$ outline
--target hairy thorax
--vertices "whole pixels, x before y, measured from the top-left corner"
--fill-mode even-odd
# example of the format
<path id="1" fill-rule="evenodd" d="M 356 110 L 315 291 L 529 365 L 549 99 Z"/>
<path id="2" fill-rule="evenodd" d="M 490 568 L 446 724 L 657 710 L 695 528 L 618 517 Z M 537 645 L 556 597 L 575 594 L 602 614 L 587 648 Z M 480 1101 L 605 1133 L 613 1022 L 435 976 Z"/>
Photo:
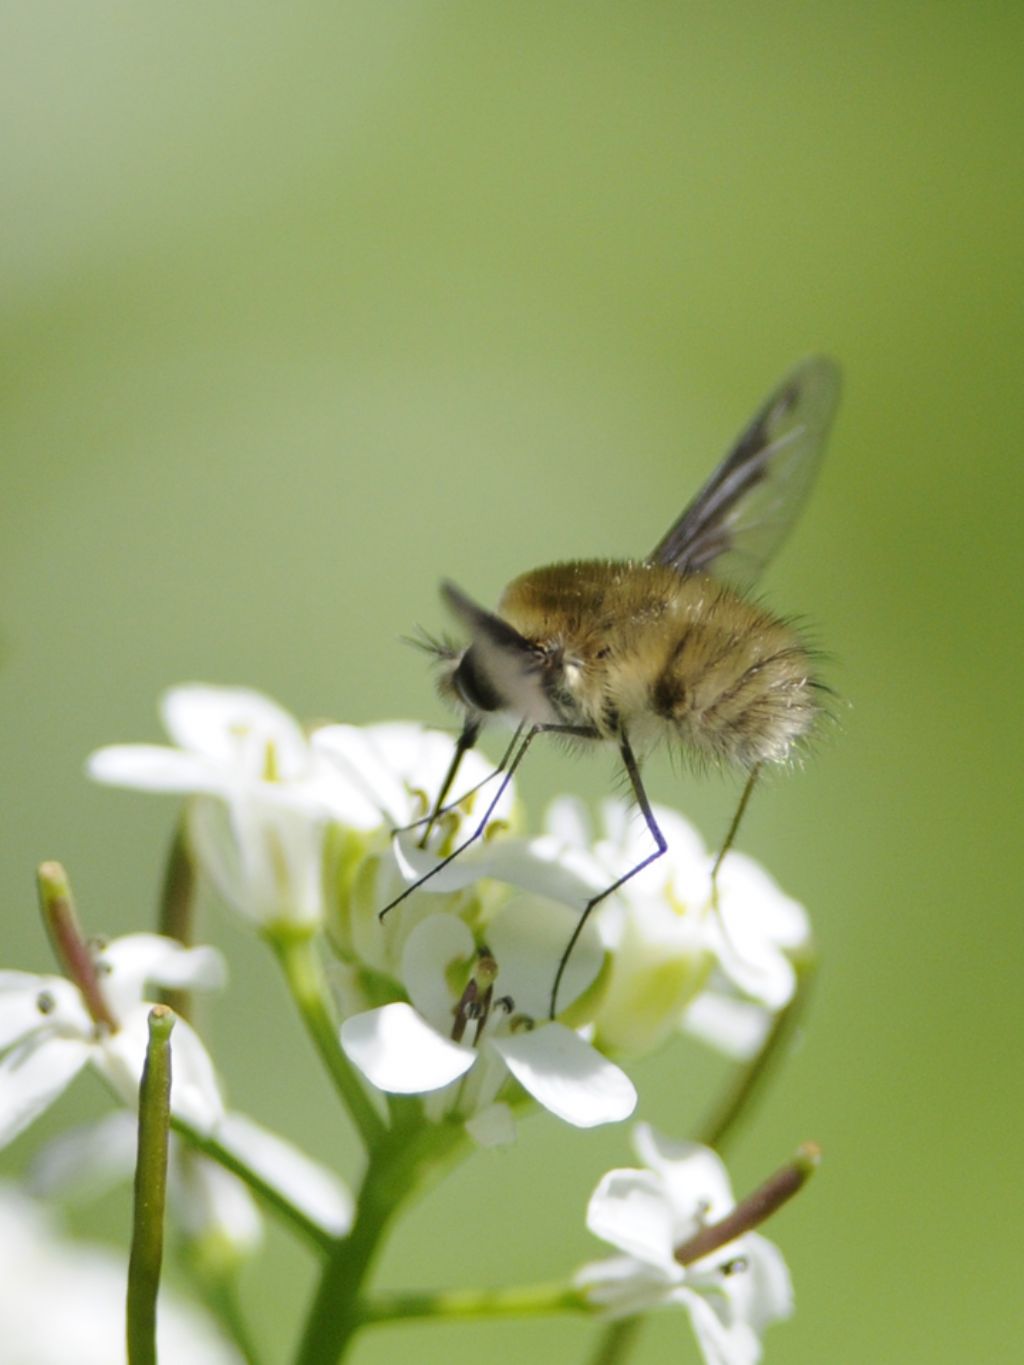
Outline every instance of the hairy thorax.
<path id="1" fill-rule="evenodd" d="M 546 661 L 544 685 L 554 710 L 570 725 L 591 726 L 602 737 L 612 738 L 623 728 L 640 743 L 670 734 L 699 758 L 753 764 L 786 760 L 795 742 L 810 731 L 818 714 L 817 691 L 808 652 L 794 628 L 720 582 L 703 575 L 683 576 L 670 567 L 644 562 L 578 561 L 538 569 L 513 580 L 501 598 L 498 613 L 537 648 Z"/>

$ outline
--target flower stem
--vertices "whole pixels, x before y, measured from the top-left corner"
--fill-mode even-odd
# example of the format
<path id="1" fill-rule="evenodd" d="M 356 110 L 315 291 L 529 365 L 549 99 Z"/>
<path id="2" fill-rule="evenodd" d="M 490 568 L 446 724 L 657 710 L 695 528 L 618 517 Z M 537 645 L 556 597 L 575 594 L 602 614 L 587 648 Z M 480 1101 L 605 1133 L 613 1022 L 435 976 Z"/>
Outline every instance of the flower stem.
<path id="1" fill-rule="evenodd" d="M 132 1239 L 128 1270 L 126 1330 L 129 1365 L 156 1365 L 156 1310 L 162 1260 L 171 1090 L 171 1057 L 169 1039 L 176 1018 L 166 1006 L 156 1005 L 149 1014 L 149 1042 L 140 1085 L 138 1147 L 135 1177 Z"/>
<path id="2" fill-rule="evenodd" d="M 630 1316 L 611 1323 L 603 1332 L 598 1342 L 597 1347 L 590 1359 L 590 1365 L 619 1365 L 626 1360 L 634 1345 L 645 1320 L 638 1316 Z"/>
<path id="3" fill-rule="evenodd" d="M 452 1159 L 466 1138 L 462 1124 L 428 1125 L 418 1115 L 384 1134 L 382 1141 L 369 1149 L 367 1168 L 358 1199 L 354 1223 L 349 1234 L 337 1242 L 327 1262 L 307 1318 L 302 1339 L 296 1357 L 296 1365 L 337 1365 L 360 1328 L 374 1318 L 362 1290 L 393 1218 L 403 1204 Z"/>
<path id="4" fill-rule="evenodd" d="M 371 1102 L 361 1079 L 341 1049 L 338 1026 L 334 1016 L 323 968 L 311 938 L 306 934 L 299 935 L 285 927 L 269 931 L 267 937 L 276 954 L 304 1024 L 339 1094 L 346 1105 L 367 1149 L 371 1150 L 382 1141 L 388 1130 Z"/>
<path id="5" fill-rule="evenodd" d="M 237 1284 L 234 1276 L 208 1274 L 197 1276 L 197 1287 L 200 1295 L 232 1341 L 237 1345 L 247 1365 L 261 1365 L 262 1355 L 256 1344 L 254 1337 L 243 1317 L 238 1300 Z"/>
<path id="6" fill-rule="evenodd" d="M 187 947 L 192 946 L 194 939 L 195 872 L 188 846 L 184 816 L 178 822 L 167 856 L 159 903 L 158 932 L 175 939 Z M 181 1017 L 191 1019 L 191 997 L 188 991 L 179 988 L 162 990 L 162 1000 Z"/>
<path id="7" fill-rule="evenodd" d="M 776 1016 L 761 1048 L 741 1071 L 715 1112 L 706 1122 L 695 1140 L 718 1151 L 722 1151 L 782 1057 L 808 1002 L 816 965 L 813 958 L 808 957 L 794 963 L 797 976 L 794 994 L 789 1002 Z"/>
<path id="8" fill-rule="evenodd" d="M 509 1287 L 500 1289 L 472 1289 L 434 1292 L 379 1293 L 364 1304 L 363 1322 L 374 1323 L 419 1319 L 469 1320 L 479 1318 L 524 1317 L 540 1316 L 572 1311 L 590 1312 L 586 1297 L 578 1290 L 561 1282 L 556 1283 Z"/>

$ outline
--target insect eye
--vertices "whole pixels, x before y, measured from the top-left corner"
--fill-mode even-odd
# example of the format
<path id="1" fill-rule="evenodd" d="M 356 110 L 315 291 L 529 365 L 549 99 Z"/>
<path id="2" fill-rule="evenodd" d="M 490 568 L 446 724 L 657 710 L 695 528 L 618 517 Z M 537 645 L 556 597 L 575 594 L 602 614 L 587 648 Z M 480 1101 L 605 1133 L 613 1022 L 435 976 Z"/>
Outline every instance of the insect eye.
<path id="1" fill-rule="evenodd" d="M 452 681 L 461 700 L 468 707 L 476 711 L 488 712 L 500 709 L 504 702 L 489 679 L 479 666 L 470 648 L 463 657 L 454 673 Z"/>

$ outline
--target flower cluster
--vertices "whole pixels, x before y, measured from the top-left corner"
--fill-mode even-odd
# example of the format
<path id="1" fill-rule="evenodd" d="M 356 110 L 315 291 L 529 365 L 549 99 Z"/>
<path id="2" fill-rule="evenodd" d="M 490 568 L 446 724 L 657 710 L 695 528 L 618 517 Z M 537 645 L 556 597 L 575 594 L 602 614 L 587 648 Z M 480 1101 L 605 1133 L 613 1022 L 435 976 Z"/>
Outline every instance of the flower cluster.
<path id="1" fill-rule="evenodd" d="M 624 1068 L 680 1032 L 695 1034 L 735 1059 L 753 1058 L 796 989 L 795 965 L 810 940 L 806 914 L 751 860 L 730 854 L 712 896 L 712 858 L 692 828 L 672 811 L 654 808 L 669 849 L 589 915 L 559 978 L 556 1015 L 552 984 L 585 905 L 648 856 L 647 835 L 622 802 L 605 802 L 596 828 L 577 801 L 557 800 L 538 836 L 525 831 L 512 781 L 491 809 L 495 773 L 475 751 L 464 755 L 454 801 L 428 819 L 455 752 L 451 738 L 411 724 L 325 725 L 308 732 L 276 704 L 254 691 L 189 685 L 167 693 L 162 714 L 172 745 L 113 745 L 92 755 L 87 770 L 100 783 L 186 797 L 184 831 L 189 855 L 220 899 L 252 923 L 278 953 L 314 1038 L 371 1151 L 390 1152 L 387 1135 L 408 1119 L 408 1100 L 416 1097 L 418 1124 L 489 1147 L 514 1140 L 517 1116 L 535 1105 L 579 1129 L 624 1120 L 638 1105 L 637 1089 Z M 676 1252 L 701 1226 L 732 1206 L 727 1178 L 716 1156 L 705 1148 L 673 1146 L 641 1125 L 636 1140 L 646 1171 L 610 1171 L 592 1196 L 587 1225 L 624 1254 L 579 1272 L 577 1303 L 608 1314 L 634 1313 L 667 1302 L 686 1307 L 707 1360 L 735 1365 L 757 1359 L 760 1329 L 790 1311 L 790 1287 L 779 1253 L 749 1228 L 713 1254 L 682 1265 Z M 217 953 L 140 932 L 86 951 L 86 967 L 50 977 L 0 971 L 0 1146 L 22 1131 L 88 1065 L 127 1106 L 136 1105 L 152 990 L 220 988 L 226 973 Z M 238 1175 L 261 1193 L 272 1187 L 314 1241 L 343 1239 L 353 1219 L 351 1199 L 339 1181 L 282 1140 L 228 1109 L 200 1036 L 182 1019 L 174 1032 L 173 1116 L 183 1147 L 174 1157 L 182 1216 L 207 1233 L 213 1225 L 239 1249 L 258 1241 L 258 1218 Z M 52 1190 L 121 1172 L 131 1159 L 133 1134 L 109 1121 L 56 1143 L 36 1162 L 39 1184 Z"/>
<path id="2" fill-rule="evenodd" d="M 759 1335 L 763 1327 L 792 1313 L 792 1290 L 786 1265 L 776 1247 L 753 1230 L 714 1244 L 713 1249 L 691 1258 L 686 1251 L 705 1228 L 729 1214 L 735 1208 L 727 1173 L 715 1153 L 694 1143 L 672 1143 L 642 1123 L 634 1130 L 634 1145 L 645 1169 L 616 1169 L 605 1174 L 592 1196 L 587 1211 L 587 1225 L 594 1234 L 618 1248 L 622 1255 L 582 1267 L 576 1280 L 610 1316 L 636 1315 L 652 1308 L 674 1305 L 685 1308 L 707 1361 L 732 1365 L 760 1358 Z"/>

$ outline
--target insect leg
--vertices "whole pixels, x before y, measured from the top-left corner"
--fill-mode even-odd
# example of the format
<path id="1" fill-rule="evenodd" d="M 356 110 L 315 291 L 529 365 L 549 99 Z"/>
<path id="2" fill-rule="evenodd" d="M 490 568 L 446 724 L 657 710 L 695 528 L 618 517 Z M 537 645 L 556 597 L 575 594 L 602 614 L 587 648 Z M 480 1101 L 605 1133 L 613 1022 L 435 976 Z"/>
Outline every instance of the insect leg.
<path id="1" fill-rule="evenodd" d="M 724 859 L 734 843 L 739 827 L 760 773 L 762 765 L 758 763 L 752 767 L 724 841 L 712 867 L 711 878 L 711 905 L 717 913 L 719 907 L 718 898 L 718 874 Z"/>
<path id="2" fill-rule="evenodd" d="M 625 731 L 620 731 L 619 740 L 620 754 L 640 809 L 656 846 L 655 850 L 596 896 L 587 902 L 559 963 L 552 989 L 549 1014 L 550 1018 L 555 1019 L 558 992 L 567 963 L 591 912 L 598 904 L 647 866 L 663 855 L 667 849 L 667 842 L 657 823 L 642 783 L 639 767 Z"/>
<path id="3" fill-rule="evenodd" d="M 424 848 L 434 823 L 440 816 L 454 809 L 504 772 L 522 736 L 525 724 L 519 725 L 499 762 L 487 776 L 450 802 L 444 803 L 445 798 L 450 790 L 464 754 L 473 746 L 482 726 L 476 723 L 468 740 L 467 733 L 471 730 L 469 721 L 457 740 L 455 754 L 429 813 L 405 826 L 398 827 L 392 830 L 393 834 L 406 832 L 427 824 L 418 846 Z"/>
<path id="4" fill-rule="evenodd" d="M 386 914 L 429 880 L 461 854 L 482 835 L 492 815 L 535 736 L 546 727 L 534 726 L 529 729 L 509 763 L 496 792 L 478 825 L 471 835 L 431 870 L 404 889 L 402 893 L 380 911 L 377 917 L 382 920 Z M 454 759 L 442 789 L 442 794 L 454 776 Z M 434 819 L 439 812 L 435 810 L 430 819 Z M 471 747 L 467 742 L 465 748 Z"/>
<path id="5" fill-rule="evenodd" d="M 417 827 L 425 821 L 427 826 L 420 846 L 423 847 L 434 822 L 442 811 L 442 804 L 456 776 L 464 754 L 474 746 L 481 730 L 481 724 L 475 717 L 468 715 L 458 736 L 452 758 L 432 807 L 427 815 L 407 825 L 392 830 L 392 834 L 404 832 Z"/>

